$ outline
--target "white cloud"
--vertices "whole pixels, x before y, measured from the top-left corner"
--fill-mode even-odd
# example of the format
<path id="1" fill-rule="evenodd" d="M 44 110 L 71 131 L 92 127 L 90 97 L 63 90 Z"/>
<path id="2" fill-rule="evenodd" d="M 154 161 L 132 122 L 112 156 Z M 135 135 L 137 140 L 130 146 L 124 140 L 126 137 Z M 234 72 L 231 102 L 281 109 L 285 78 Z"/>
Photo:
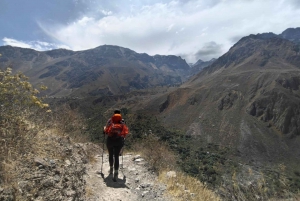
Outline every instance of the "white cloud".
<path id="1" fill-rule="evenodd" d="M 268 0 L 213 0 L 209 1 L 203 0 L 187 0 L 139 1 L 141 0 L 123 1 L 112 0 L 108 2 L 101 2 L 98 7 L 93 3 L 93 9 L 73 22 L 66 25 L 58 24 L 49 24 L 41 23 L 39 24 L 43 31 L 60 43 L 65 45 L 73 50 L 81 50 L 93 48 L 104 44 L 117 45 L 129 48 L 140 53 L 144 52 L 152 55 L 157 54 L 170 55 L 168 54 L 182 55 L 190 62 L 196 62 L 197 59 L 208 60 L 213 57 L 217 58 L 226 52 L 234 43 L 239 38 L 243 36 L 265 32 L 273 32 L 278 34 L 290 27 L 296 27 L 300 25 L 300 18 L 295 16 L 300 16 L 300 4 L 295 0 L 282 0 L 278 1 Z M 27 43 L 16 41 L 22 45 L 28 45 Z M 39 48 L 45 48 L 45 45 Z M 34 46 L 30 42 L 29 45 Z"/>
<path id="2" fill-rule="evenodd" d="M 24 42 L 15 40 L 16 39 L 6 38 L 1 39 L 3 40 L 3 44 L 6 45 L 14 46 L 19 47 L 26 48 L 30 48 L 32 47 L 28 44 Z"/>
<path id="3" fill-rule="evenodd" d="M 101 9 L 102 14 L 108 16 L 108 15 L 112 15 L 112 11 L 102 10 Z"/>
<path id="4" fill-rule="evenodd" d="M 64 49 L 70 49 L 68 46 L 64 45 L 59 45 L 45 42 L 37 41 L 19 41 L 14 39 L 8 38 L 6 38 L 6 37 L 2 39 L 4 45 L 8 45 L 18 47 L 34 49 L 39 51 L 43 51 L 47 50 L 63 48 Z"/>

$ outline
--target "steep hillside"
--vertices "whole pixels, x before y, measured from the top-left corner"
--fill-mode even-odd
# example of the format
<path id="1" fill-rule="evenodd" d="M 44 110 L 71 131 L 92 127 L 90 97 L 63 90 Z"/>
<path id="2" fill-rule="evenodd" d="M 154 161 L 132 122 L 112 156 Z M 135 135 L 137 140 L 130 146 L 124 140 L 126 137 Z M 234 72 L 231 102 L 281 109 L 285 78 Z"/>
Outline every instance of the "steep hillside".
<path id="1" fill-rule="evenodd" d="M 284 162 L 299 164 L 300 158 L 299 151 L 300 136 L 300 93 L 299 89 L 300 71 L 300 56 L 298 46 L 290 41 L 268 34 L 252 35 L 243 38 L 228 51 L 211 65 L 185 83 L 178 89 L 153 101 L 148 103 L 148 109 L 159 114 L 161 121 L 170 127 L 184 130 L 189 135 L 200 137 L 204 143 L 213 143 L 232 148 L 237 151 L 235 155 L 246 162 L 258 165 L 262 163 L 274 164 L 276 162 Z"/>
<path id="2" fill-rule="evenodd" d="M 139 54 L 129 49 L 116 46 L 105 45 L 93 49 L 82 51 L 73 51 L 61 49 L 49 51 L 40 52 L 28 49 L 6 46 L 0 47 L 0 53 L 2 56 L 0 59 L 0 67 L 4 68 L 11 64 L 13 70 L 25 73 L 34 85 L 44 84 L 48 86 L 47 94 L 51 96 L 81 96 L 108 95 L 123 93 L 138 89 L 143 89 L 155 86 L 181 84 L 189 75 L 189 66 L 184 60 L 176 56 L 162 56 L 160 55 L 150 56 L 146 54 Z"/>

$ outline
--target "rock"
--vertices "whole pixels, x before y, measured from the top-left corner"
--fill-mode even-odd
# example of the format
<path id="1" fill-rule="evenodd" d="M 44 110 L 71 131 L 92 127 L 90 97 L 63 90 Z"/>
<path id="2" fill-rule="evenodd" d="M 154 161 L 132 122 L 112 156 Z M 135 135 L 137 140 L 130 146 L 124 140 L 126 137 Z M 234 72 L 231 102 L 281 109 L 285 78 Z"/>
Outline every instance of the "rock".
<path id="1" fill-rule="evenodd" d="M 54 160 L 50 160 L 49 162 L 51 167 L 54 168 L 56 166 L 56 162 Z"/>
<path id="2" fill-rule="evenodd" d="M 143 158 L 139 158 L 134 160 L 136 162 L 141 162 L 145 160 Z"/>
<path id="3" fill-rule="evenodd" d="M 48 188 L 54 186 L 55 181 L 54 180 L 53 178 L 48 178 L 46 179 L 42 182 L 42 186 L 46 188 Z"/>
<path id="4" fill-rule="evenodd" d="M 39 157 L 35 157 L 34 160 L 35 165 L 39 167 L 39 168 L 42 167 L 47 167 L 48 165 L 48 163 L 43 159 Z"/>
<path id="5" fill-rule="evenodd" d="M 137 156 L 134 156 L 133 160 L 135 161 L 136 159 L 140 159 L 142 157 L 139 155 L 135 155 Z"/>
<path id="6" fill-rule="evenodd" d="M 73 190 L 69 190 L 64 193 L 69 197 L 74 197 L 76 194 L 77 193 Z"/>
<path id="7" fill-rule="evenodd" d="M 145 195 L 146 194 L 150 191 L 143 191 L 142 196 L 143 198 Z"/>
<path id="8" fill-rule="evenodd" d="M 56 174 L 53 178 L 53 179 L 57 184 L 60 180 L 60 177 L 57 175 Z"/>
<path id="9" fill-rule="evenodd" d="M 146 184 L 141 184 L 140 187 L 145 188 L 147 188 L 151 186 L 152 185 L 148 183 Z"/>
<path id="10" fill-rule="evenodd" d="M 70 166 L 71 164 L 70 160 L 65 160 L 65 162 L 66 166 Z"/>
<path id="11" fill-rule="evenodd" d="M 166 173 L 166 177 L 169 178 L 175 178 L 176 176 L 176 172 L 174 171 L 170 171 Z"/>

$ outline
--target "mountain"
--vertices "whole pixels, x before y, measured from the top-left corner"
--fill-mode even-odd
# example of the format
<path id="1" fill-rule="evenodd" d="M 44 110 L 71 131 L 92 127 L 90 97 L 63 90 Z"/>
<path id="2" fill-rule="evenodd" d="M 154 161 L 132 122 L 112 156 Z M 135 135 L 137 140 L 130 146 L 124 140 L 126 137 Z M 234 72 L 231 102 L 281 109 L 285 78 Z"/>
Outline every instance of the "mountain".
<path id="1" fill-rule="evenodd" d="M 29 77 L 31 82 L 36 85 L 44 84 L 48 87 L 47 94 L 51 96 L 77 96 L 110 95 L 128 92 L 137 89 L 143 89 L 156 86 L 169 85 L 177 85 L 186 80 L 189 75 L 190 66 L 180 57 L 171 55 L 167 56 L 160 55 L 150 56 L 146 54 L 140 54 L 126 48 L 115 46 L 105 45 L 96 48 L 83 51 L 73 51 L 62 49 L 41 52 L 33 50 L 8 46 L 4 46 L 0 47 L 0 67 L 3 68 L 11 65 L 13 70 L 22 72 Z"/>
<path id="2" fill-rule="evenodd" d="M 287 29 L 279 35 L 280 37 L 291 41 L 296 43 L 300 44 L 300 28 L 291 28 Z"/>
<path id="3" fill-rule="evenodd" d="M 281 37 L 286 34 L 277 35 L 270 33 L 251 35 L 243 38 L 234 45 L 229 51 L 182 85 L 177 89 L 162 96 L 148 103 L 148 110 L 159 115 L 162 122 L 167 126 L 183 130 L 189 135 L 201 138 L 203 143 L 208 144 L 212 143 L 228 147 L 233 151 L 240 160 L 250 164 L 271 164 L 283 162 L 299 164 L 300 158 L 300 59 L 299 47 L 295 42 L 297 37 L 291 37 L 287 40 Z"/>
<path id="4" fill-rule="evenodd" d="M 204 68 L 212 64 L 216 59 L 214 58 L 208 61 L 203 61 L 200 59 L 194 64 L 191 66 L 191 75 L 194 75 L 198 73 L 204 69 L 202 68 Z"/>

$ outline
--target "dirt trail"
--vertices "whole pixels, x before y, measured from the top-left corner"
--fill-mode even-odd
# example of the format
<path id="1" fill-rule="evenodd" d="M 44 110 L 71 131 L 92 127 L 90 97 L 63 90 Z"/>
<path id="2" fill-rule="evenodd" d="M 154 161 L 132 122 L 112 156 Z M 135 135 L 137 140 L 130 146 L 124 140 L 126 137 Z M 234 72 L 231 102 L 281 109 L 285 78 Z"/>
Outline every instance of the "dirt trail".
<path id="1" fill-rule="evenodd" d="M 103 164 L 102 175 L 101 172 L 102 156 L 100 155 L 95 156 L 96 163 L 91 164 L 87 164 L 87 173 L 85 177 L 87 187 L 86 188 L 87 201 L 130 201 L 151 200 L 166 201 L 173 200 L 163 195 L 165 194 L 166 186 L 157 182 L 157 177 L 154 173 L 150 171 L 147 164 L 144 159 L 139 156 L 128 153 L 123 155 L 123 161 L 120 155 L 120 165 L 119 176 L 117 182 L 112 181 L 112 175 L 109 175 L 108 153 L 104 153 L 103 158 Z"/>

